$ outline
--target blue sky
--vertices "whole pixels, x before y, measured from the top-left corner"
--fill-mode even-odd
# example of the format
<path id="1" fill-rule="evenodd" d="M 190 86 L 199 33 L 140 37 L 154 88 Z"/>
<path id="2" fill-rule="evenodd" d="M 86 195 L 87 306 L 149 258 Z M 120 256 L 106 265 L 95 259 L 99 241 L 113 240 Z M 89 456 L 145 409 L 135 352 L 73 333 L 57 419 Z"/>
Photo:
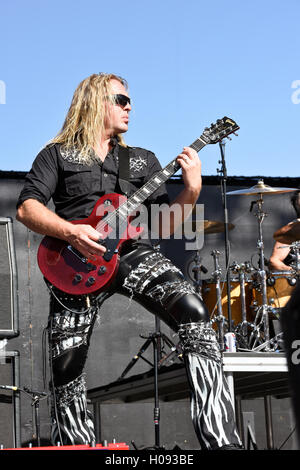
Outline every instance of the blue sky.
<path id="1" fill-rule="evenodd" d="M 0 73 L 0 170 L 28 171 L 36 155 L 46 142 L 59 131 L 76 86 L 84 77 L 101 71 L 117 73 L 128 80 L 133 103 L 130 128 L 126 136 L 127 144 L 153 149 L 163 166 L 174 158 L 185 145 L 191 144 L 207 125 L 226 115 L 236 120 L 240 126 L 239 136 L 226 144 L 225 153 L 229 175 L 299 176 L 300 141 L 299 137 L 300 99 L 300 77 L 299 0 L 244 0 L 216 0 L 210 2 L 199 0 L 134 0 L 106 2 L 99 0 L 14 0 L 0 4 L 0 44 L 1 50 Z M 214 175 L 219 167 L 219 145 L 204 147 L 200 154 L 204 175 Z"/>

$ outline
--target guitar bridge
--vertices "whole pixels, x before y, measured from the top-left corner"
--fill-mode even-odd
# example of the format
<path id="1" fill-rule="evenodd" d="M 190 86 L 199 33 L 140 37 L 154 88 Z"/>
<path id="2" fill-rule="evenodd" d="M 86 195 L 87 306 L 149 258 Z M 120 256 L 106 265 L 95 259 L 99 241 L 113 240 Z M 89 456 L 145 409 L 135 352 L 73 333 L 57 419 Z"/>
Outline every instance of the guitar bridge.
<path id="1" fill-rule="evenodd" d="M 77 250 L 72 246 L 71 245 L 67 245 L 67 249 L 73 253 L 79 260 L 85 264 L 88 262 L 88 259 L 85 257 Z"/>

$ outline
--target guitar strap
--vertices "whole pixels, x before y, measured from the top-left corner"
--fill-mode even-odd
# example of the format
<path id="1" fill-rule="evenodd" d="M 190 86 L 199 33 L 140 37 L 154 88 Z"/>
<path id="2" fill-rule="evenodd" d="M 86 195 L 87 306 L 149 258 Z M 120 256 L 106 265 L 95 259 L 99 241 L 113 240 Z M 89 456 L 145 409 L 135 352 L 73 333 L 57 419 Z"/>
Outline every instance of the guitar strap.
<path id="1" fill-rule="evenodd" d="M 119 146 L 119 150 L 118 154 L 119 158 L 119 173 L 118 182 L 122 193 L 128 197 L 130 193 L 130 185 L 129 180 L 130 176 L 129 165 L 129 147 L 124 147 L 120 145 Z"/>

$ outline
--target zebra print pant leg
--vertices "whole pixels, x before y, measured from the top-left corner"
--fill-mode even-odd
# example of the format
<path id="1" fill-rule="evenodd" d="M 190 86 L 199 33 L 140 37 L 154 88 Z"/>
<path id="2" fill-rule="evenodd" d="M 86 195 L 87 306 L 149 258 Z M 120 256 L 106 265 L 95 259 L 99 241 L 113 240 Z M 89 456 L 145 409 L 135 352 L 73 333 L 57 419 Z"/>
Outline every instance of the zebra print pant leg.
<path id="1" fill-rule="evenodd" d="M 52 424 L 51 439 L 54 446 L 58 441 L 62 444 L 90 444 L 95 441 L 94 427 L 91 414 L 87 408 L 85 376 L 83 370 L 86 360 L 91 332 L 99 310 L 95 305 L 88 308 L 80 299 L 70 299 L 66 296 L 60 298 L 66 305 L 64 309 L 57 301 L 52 301 L 48 326 L 50 366 L 52 373 L 52 379 L 50 384 L 51 394 L 51 416 Z"/>
<path id="2" fill-rule="evenodd" d="M 191 411 L 193 423 L 195 430 L 202 448 L 209 450 L 214 450 L 226 445 L 232 445 L 241 446 L 241 442 L 238 434 L 236 430 L 234 410 L 231 396 L 227 382 L 223 372 L 221 355 L 214 330 L 211 328 L 210 324 L 191 323 L 189 324 L 181 325 L 179 332 L 181 346 L 184 352 L 185 362 L 189 381 L 191 388 Z"/>
<path id="3" fill-rule="evenodd" d="M 134 253 L 129 255 L 126 261 L 131 265 L 131 269 L 122 280 L 123 289 L 145 307 L 159 315 L 161 319 L 179 334 L 180 342 L 184 354 L 187 373 L 189 380 L 192 399 L 191 408 L 193 423 L 202 449 L 217 449 L 225 445 L 242 445 L 236 430 L 233 405 L 226 378 L 223 373 L 221 352 L 217 340 L 216 335 L 209 322 L 209 316 L 205 314 L 201 297 L 195 291 L 194 287 L 185 280 L 182 272 L 160 253 L 155 251 L 146 253 L 135 258 Z"/>
<path id="4" fill-rule="evenodd" d="M 54 446 L 57 442 L 61 442 L 65 445 L 88 444 L 95 442 L 94 426 L 91 414 L 87 408 L 86 391 L 85 376 L 81 375 L 73 381 L 63 386 L 56 387 L 55 392 L 57 411 L 54 410 L 54 403 L 52 406 L 52 421 L 51 440 Z"/>

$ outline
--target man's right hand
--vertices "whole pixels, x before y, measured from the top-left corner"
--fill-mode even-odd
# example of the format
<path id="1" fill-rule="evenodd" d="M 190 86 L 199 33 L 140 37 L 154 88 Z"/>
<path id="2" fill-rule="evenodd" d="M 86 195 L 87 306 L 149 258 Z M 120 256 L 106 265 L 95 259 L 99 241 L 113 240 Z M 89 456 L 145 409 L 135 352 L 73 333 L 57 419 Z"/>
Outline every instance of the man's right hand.
<path id="1" fill-rule="evenodd" d="M 92 226 L 84 224 L 74 224 L 70 230 L 70 234 L 66 237 L 68 242 L 76 249 L 82 253 L 86 258 L 91 259 L 95 259 L 95 255 L 99 256 L 103 256 L 106 251 L 105 247 L 98 242 L 101 238 L 101 234 L 95 229 Z"/>
<path id="2" fill-rule="evenodd" d="M 102 256 L 107 249 L 98 242 L 101 237 L 101 233 L 88 224 L 72 223 L 61 218 L 38 201 L 33 199 L 28 199 L 18 208 L 17 215 L 17 220 L 21 222 L 29 228 L 37 233 L 50 236 L 64 240 L 71 244 L 76 249 L 82 253 L 85 257 L 93 259 L 94 255 Z"/>

